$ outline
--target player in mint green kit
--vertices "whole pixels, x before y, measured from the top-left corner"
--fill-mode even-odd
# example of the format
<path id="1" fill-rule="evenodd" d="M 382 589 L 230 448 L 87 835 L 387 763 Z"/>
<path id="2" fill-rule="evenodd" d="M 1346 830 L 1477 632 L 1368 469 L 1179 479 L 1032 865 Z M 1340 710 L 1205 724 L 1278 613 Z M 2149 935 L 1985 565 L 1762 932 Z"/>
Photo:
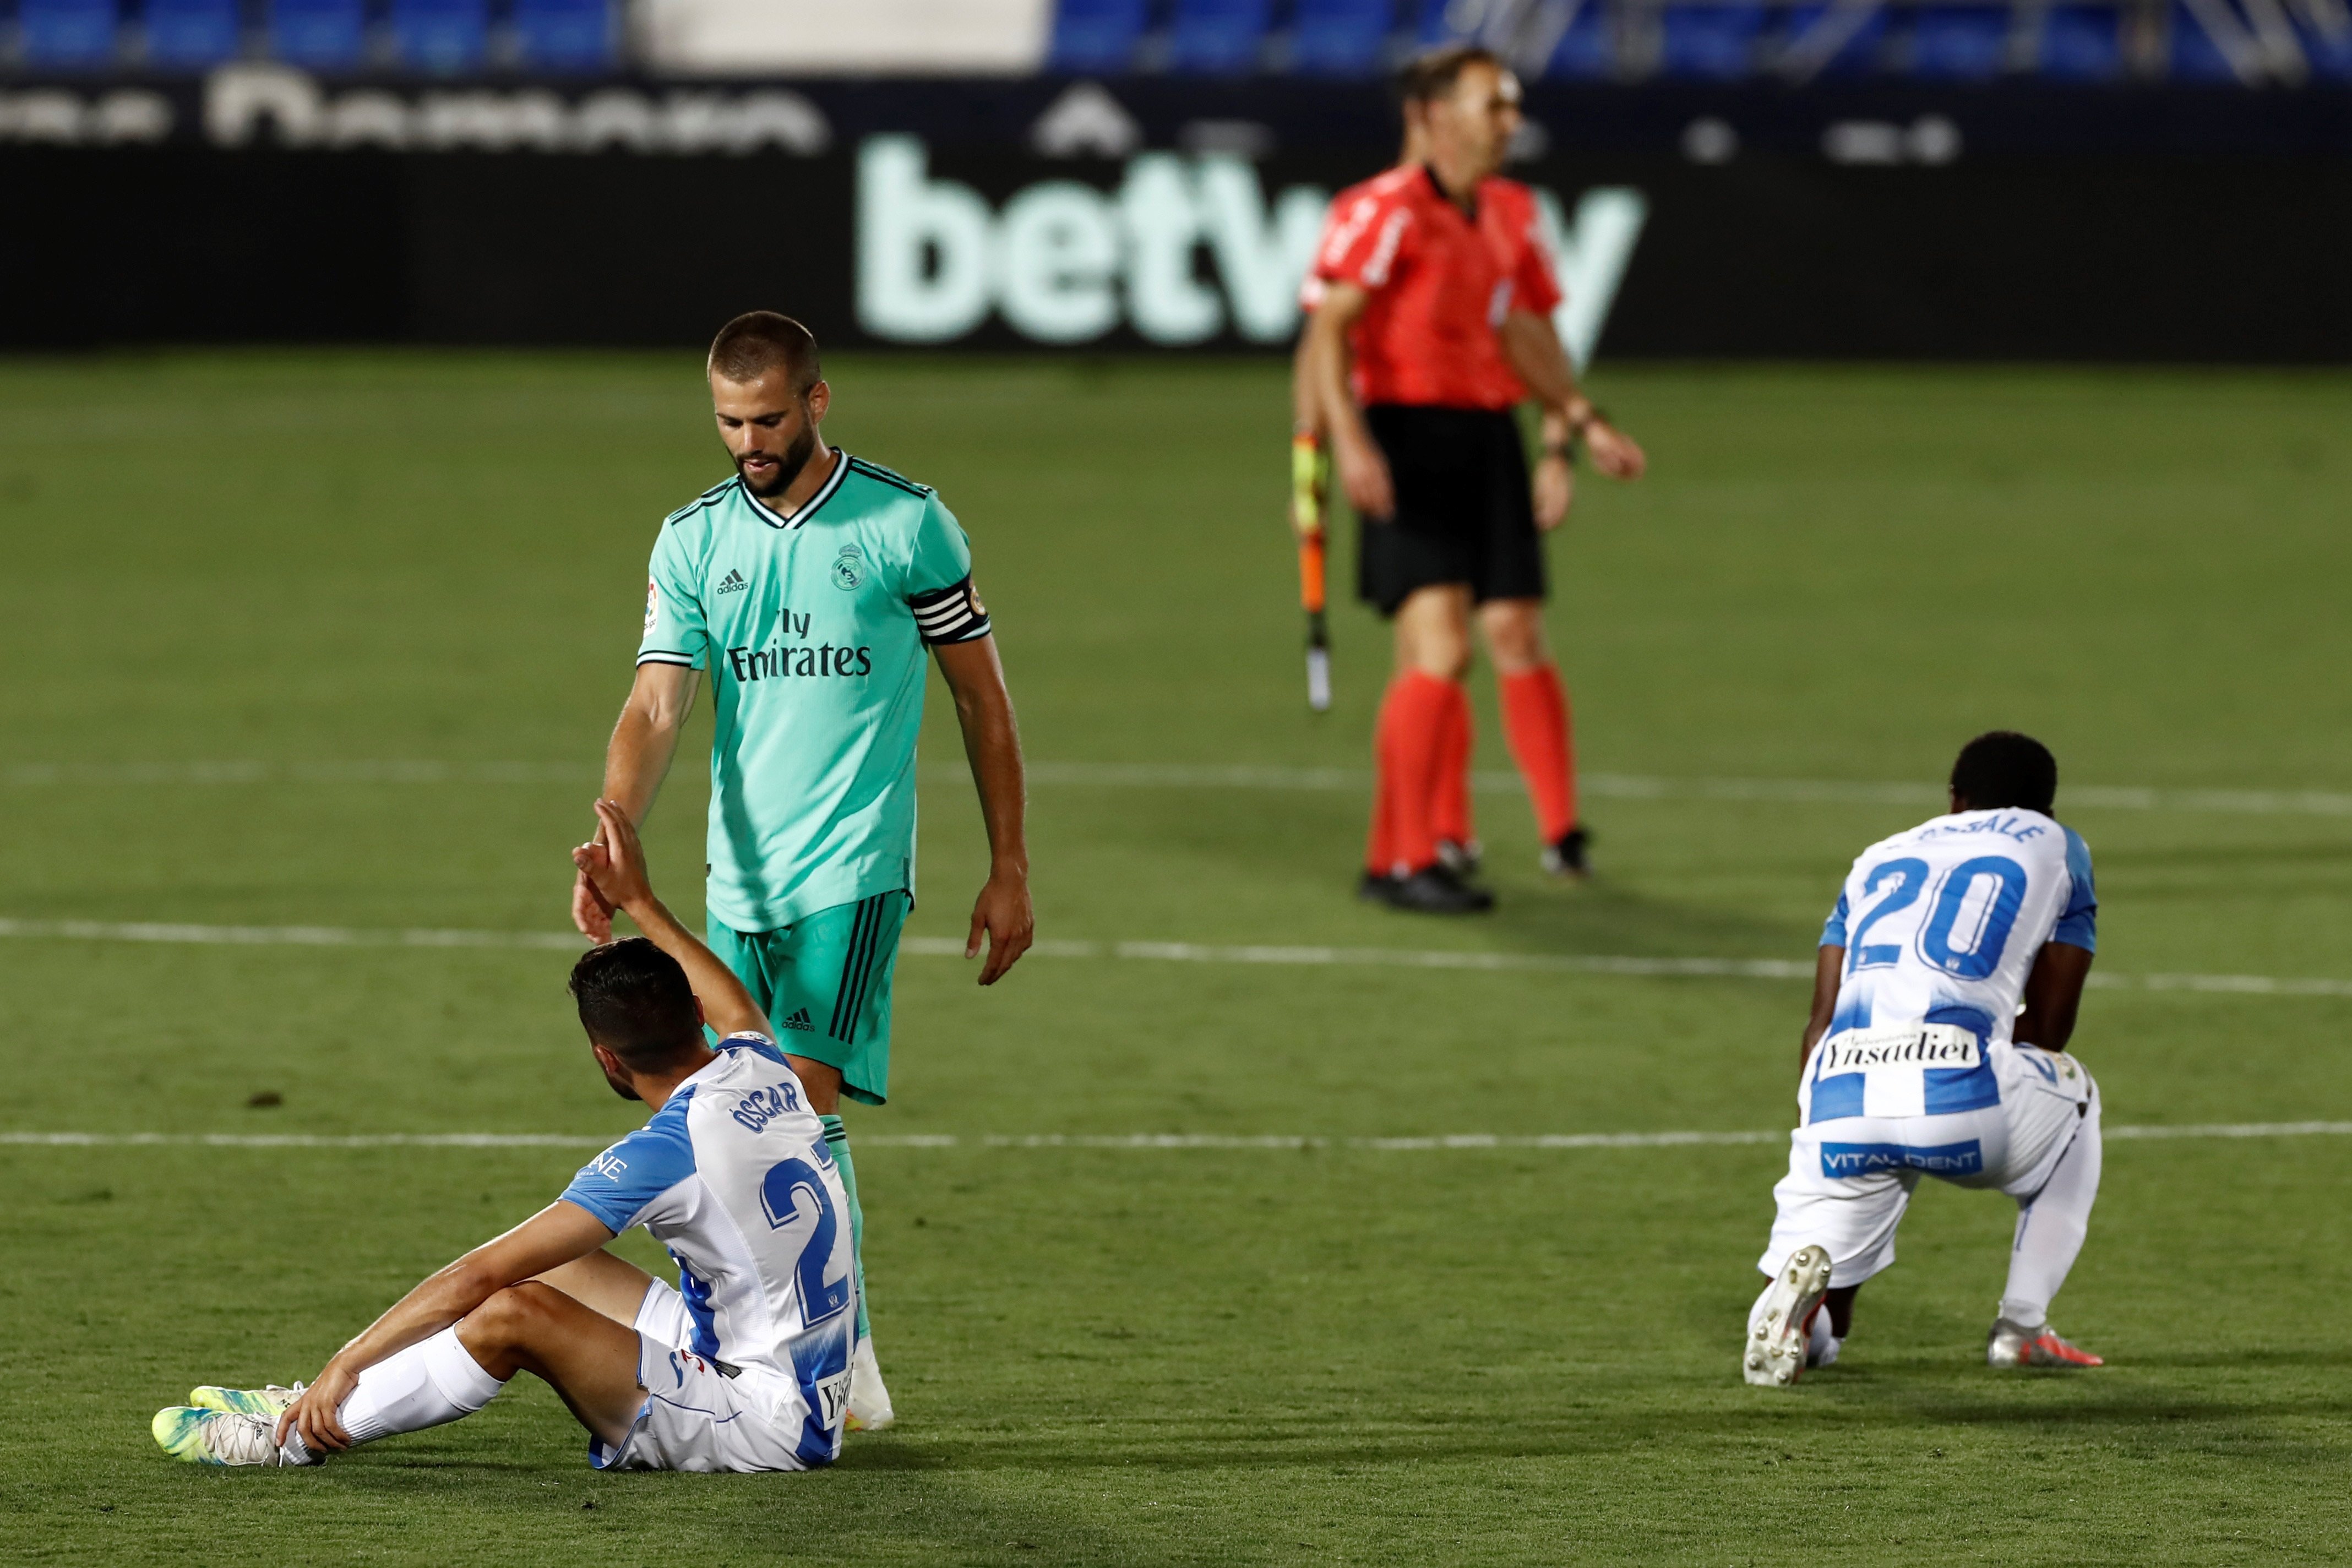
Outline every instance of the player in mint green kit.
<path id="1" fill-rule="evenodd" d="M 710 678 L 716 711 L 708 841 L 707 942 L 777 1026 L 780 1042 L 822 1119 L 846 1190 L 860 1266 L 861 1342 L 848 1403 L 852 1428 L 886 1426 L 893 1415 L 866 1329 L 862 1208 L 838 1100 L 887 1102 L 892 974 L 901 925 L 915 897 L 916 749 L 929 653 L 952 692 L 992 852 L 990 876 L 973 907 L 966 956 L 988 951 L 978 982 L 992 984 L 1031 943 L 1022 756 L 987 613 L 974 589 L 965 532 L 930 489 L 826 445 L 820 426 L 831 403 L 814 338 L 796 321 L 756 311 L 730 322 L 714 342 L 708 364 L 715 416 L 738 473 L 665 520 L 653 552 L 636 678 L 608 748 L 604 795 L 639 824 L 652 805 L 702 676 Z M 609 939 L 611 911 L 584 877 L 574 884 L 573 919 L 593 940 Z"/>

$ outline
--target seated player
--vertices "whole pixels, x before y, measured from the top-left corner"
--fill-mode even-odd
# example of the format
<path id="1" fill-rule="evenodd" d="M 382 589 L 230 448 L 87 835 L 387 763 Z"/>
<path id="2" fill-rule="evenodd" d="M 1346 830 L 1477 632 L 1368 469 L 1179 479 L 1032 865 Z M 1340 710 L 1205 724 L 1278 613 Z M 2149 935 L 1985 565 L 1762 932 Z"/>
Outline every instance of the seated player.
<path id="1" fill-rule="evenodd" d="M 2052 818 L 2058 769 L 2048 750 L 2022 734 L 1996 731 L 1968 742 L 1950 773 L 1950 813 L 1872 847 L 1856 860 L 1822 936 L 1789 1173 L 1774 1188 L 1779 1212 L 1759 1268 L 1772 1279 L 1752 1308 L 1741 1367 L 1748 1384 L 1784 1387 L 1839 1355 L 1861 1284 L 1894 1262 L 1895 1228 L 1922 1174 L 2008 1194 L 2020 1205 L 2007 1284 L 1987 1345 L 1990 1366 L 2085 1367 L 2103 1363 L 2052 1330 L 2046 1313 L 2084 1244 L 2101 1172 L 2100 1099 L 2089 1075 L 2066 1051 L 2095 950 L 2095 899 L 2089 854 L 2081 837 Z"/>
<path id="2" fill-rule="evenodd" d="M 584 1166 L 555 1204 L 428 1278 L 339 1352 L 310 1384 L 255 1391 L 205 1387 L 153 1418 L 153 1436 L 173 1458 L 206 1465 L 311 1465 L 352 1446 L 456 1420 L 482 1408 L 519 1370 L 547 1380 L 589 1432 L 596 1467 L 710 1471 L 795 1470 L 828 1464 L 838 1456 L 856 1331 L 856 1297 L 844 1192 L 819 1121 L 743 985 L 652 896 L 635 830 L 611 802 L 599 802 L 599 836 L 573 856 L 606 900 L 628 912 L 646 936 L 597 946 L 577 963 L 570 983 L 597 1065 L 617 1094 L 652 1107 L 652 1120 Z M 617 1233 L 641 1223 L 679 1263 L 683 1293 L 603 1249 Z M 705 1044 L 704 1022 L 722 1037 L 715 1052 Z"/>

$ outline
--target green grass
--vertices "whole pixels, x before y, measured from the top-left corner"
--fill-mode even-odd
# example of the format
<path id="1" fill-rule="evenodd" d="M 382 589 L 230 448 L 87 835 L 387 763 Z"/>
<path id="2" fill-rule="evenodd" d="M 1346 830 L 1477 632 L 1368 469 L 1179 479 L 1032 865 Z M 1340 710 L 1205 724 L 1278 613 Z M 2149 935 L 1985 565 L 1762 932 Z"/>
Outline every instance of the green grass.
<path id="1" fill-rule="evenodd" d="M 2011 1211 L 1987 1194 L 1927 1190 L 1840 1365 L 1780 1397 L 1742 1387 L 1731 1359 L 1783 1153 L 1770 1144 L 1674 1150 L 1372 1149 L 1349 1138 L 1782 1127 L 1804 990 L 1788 982 L 1037 956 L 989 993 L 952 959 L 901 963 L 893 1105 L 857 1114 L 875 1319 L 903 1422 L 813 1477 L 595 1476 L 561 1405 L 526 1378 L 478 1417 L 299 1475 L 186 1470 L 155 1455 L 145 1420 L 194 1383 L 303 1376 L 409 1282 L 557 1192 L 580 1149 L 0 1147 L 0 1558 L 29 1562 L 741 1563 L 2337 1563 L 2352 1555 L 2349 1139 L 2120 1141 L 2060 1325 L 2114 1362 L 2094 1376 L 1992 1377 L 1979 1364 Z M 724 471 L 688 357 L 182 355 L 0 364 L 2 919 L 556 931 L 603 738 L 626 683 L 656 521 Z M 2339 376 L 1654 367 L 1610 371 L 1600 389 L 1655 461 L 1639 488 L 1589 487 L 1551 559 L 1585 766 L 1641 776 L 1932 781 L 1967 734 L 1998 722 L 2042 733 L 2074 784 L 2181 789 L 2352 790 L 2352 618 L 2343 615 L 2352 381 Z M 1034 759 L 1360 768 L 1384 660 L 1378 625 L 1339 615 L 1339 710 L 1305 714 L 1282 504 L 1283 384 L 1277 365 L 847 361 L 835 367 L 838 438 L 940 488 L 970 527 Z M 626 1128 L 566 1016 L 561 951 L 167 945 L 0 938 L 1 1131 L 187 1133 L 521 1131 L 607 1137 Z M 1803 960 L 1853 853 L 1925 813 L 1908 805 L 1596 797 L 1602 876 L 1580 889 L 1543 885 L 1522 805 L 1480 797 L 1501 910 L 1476 924 L 1420 924 L 1351 903 L 1358 793 L 1040 784 L 1032 808 L 1041 937 Z M 2352 816 L 2068 807 L 2099 859 L 2103 971 L 2352 978 Z M 2352 1119 L 2351 998 L 2099 990 L 2076 1037 L 2117 1125 Z M 985 859 L 944 703 L 934 693 L 917 935 L 956 935 Z M 689 759 L 654 818 L 656 871 L 690 904 L 703 785 Z M 1001 1147 L 991 1134 L 1308 1134 L 1305 1150 Z M 336 782 L 300 769 L 364 760 L 539 765 L 526 783 Z M 126 767 L 271 763 L 261 782 L 203 783 Z M 1482 682 L 1480 766 L 1508 767 Z"/>

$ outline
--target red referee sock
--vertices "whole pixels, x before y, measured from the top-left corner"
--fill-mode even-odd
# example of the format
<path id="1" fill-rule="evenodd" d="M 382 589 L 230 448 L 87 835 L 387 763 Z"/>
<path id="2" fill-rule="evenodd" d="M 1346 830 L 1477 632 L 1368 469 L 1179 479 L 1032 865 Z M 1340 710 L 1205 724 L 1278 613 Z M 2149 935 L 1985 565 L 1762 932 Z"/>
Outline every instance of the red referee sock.
<path id="1" fill-rule="evenodd" d="M 1456 685 L 1418 670 L 1408 670 L 1392 680 L 1384 699 L 1376 733 L 1376 753 L 1379 773 L 1373 831 L 1367 854 L 1380 850 L 1381 806 L 1385 803 L 1388 863 L 1372 865 L 1375 871 L 1409 873 L 1431 867 L 1436 858 L 1432 814 L 1445 715 Z"/>
<path id="2" fill-rule="evenodd" d="M 1367 874 L 1382 878 L 1391 873 L 1396 860 L 1392 826 L 1391 793 L 1384 754 L 1379 742 L 1380 727 L 1387 722 L 1385 702 L 1380 724 L 1376 725 L 1374 791 L 1365 851 Z"/>
<path id="3" fill-rule="evenodd" d="M 1578 824 L 1570 719 L 1565 690 L 1556 666 L 1548 663 L 1519 673 L 1502 677 L 1499 683 L 1507 741 L 1527 786 L 1544 843 L 1553 844 Z"/>
<path id="4" fill-rule="evenodd" d="M 1460 681 L 1448 681 L 1449 697 L 1441 731 L 1432 806 L 1432 829 L 1436 839 L 1467 846 L 1475 839 L 1469 784 L 1469 769 L 1474 742 L 1474 716 L 1466 689 Z"/>

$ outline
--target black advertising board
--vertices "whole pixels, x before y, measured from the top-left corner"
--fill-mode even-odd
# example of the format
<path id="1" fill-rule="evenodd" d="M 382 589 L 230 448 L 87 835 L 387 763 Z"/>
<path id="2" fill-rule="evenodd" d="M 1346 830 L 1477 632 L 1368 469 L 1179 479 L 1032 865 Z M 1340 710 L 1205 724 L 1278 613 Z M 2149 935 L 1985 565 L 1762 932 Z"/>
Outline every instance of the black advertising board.
<path id="1" fill-rule="evenodd" d="M 787 309 L 839 346 L 1087 352 L 1276 352 L 1296 334 L 1296 291 L 1331 192 L 1379 170 L 1389 150 L 1379 100 L 1350 89 L 1322 120 L 1293 122 L 1242 88 L 1187 106 L 1085 84 L 772 85 L 436 90 L 318 83 L 276 70 L 189 88 L 0 89 L 0 184 L 12 219 L 0 247 L 0 346 L 53 349 L 114 342 L 327 341 L 691 346 L 740 309 Z M 1570 299 L 1560 323 L 1572 346 L 1614 356 L 2343 363 L 2352 353 L 2352 161 L 2337 99 L 2287 100 L 2267 119 L 2203 98 L 2201 142 L 2142 100 L 2116 100 L 2146 123 L 2118 131 L 2052 99 L 2042 143 L 2014 100 L 1649 93 L 1533 100 L 1538 132 L 1510 173 L 1537 187 Z"/>

